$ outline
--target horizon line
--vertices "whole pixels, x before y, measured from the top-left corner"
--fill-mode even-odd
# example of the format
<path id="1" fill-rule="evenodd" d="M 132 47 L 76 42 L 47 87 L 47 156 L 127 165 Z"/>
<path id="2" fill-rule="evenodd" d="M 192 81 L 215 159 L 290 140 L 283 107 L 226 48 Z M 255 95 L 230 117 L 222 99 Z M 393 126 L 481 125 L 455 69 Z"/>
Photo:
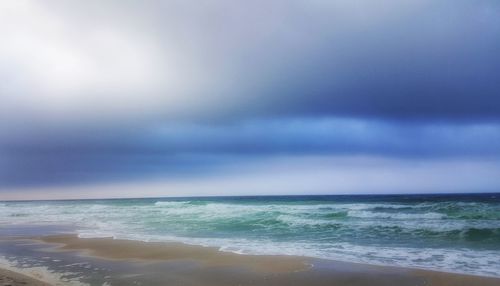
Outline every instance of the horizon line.
<path id="1" fill-rule="evenodd" d="M 301 194 L 279 195 L 275 194 L 263 195 L 215 195 L 193 196 L 163 196 L 125 197 L 88 198 L 60 199 L 44 199 L 0 200 L 0 203 L 9 202 L 32 202 L 55 201 L 82 201 L 105 200 L 112 200 L 157 199 L 178 199 L 189 198 L 193 199 L 210 198 L 245 198 L 268 197 L 302 197 L 339 196 L 337 197 L 346 196 L 354 196 L 358 197 L 367 196 L 424 196 L 457 195 L 481 195 L 500 194 L 500 191 L 487 191 L 483 192 L 449 192 L 427 193 L 421 193 L 417 192 L 413 193 L 365 193 L 349 194 L 345 193 L 341 194 Z"/>

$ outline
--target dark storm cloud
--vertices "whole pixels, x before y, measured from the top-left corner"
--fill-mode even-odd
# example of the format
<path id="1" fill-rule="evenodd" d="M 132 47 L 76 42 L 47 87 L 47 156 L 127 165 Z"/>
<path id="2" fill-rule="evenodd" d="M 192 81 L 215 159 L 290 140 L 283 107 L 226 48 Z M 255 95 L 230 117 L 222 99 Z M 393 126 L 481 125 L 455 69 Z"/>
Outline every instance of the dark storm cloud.
<path id="1" fill-rule="evenodd" d="M 435 1 L 431 6 L 419 7 L 399 18 L 392 18 L 372 26 L 348 28 L 349 34 L 330 34 L 314 54 L 304 55 L 300 65 L 292 64 L 269 84 L 269 96 L 273 105 L 264 107 L 272 114 L 291 114 L 297 113 L 314 114 L 330 114 L 367 117 L 441 119 L 461 120 L 498 118 L 500 113 L 500 11 L 498 1 L 465 1 L 451 2 Z M 339 29 L 334 20 L 331 29 Z M 287 48 L 283 47 L 283 53 L 288 53 Z"/>
<path id="2" fill-rule="evenodd" d="M 422 124 L 350 119 L 295 119 L 249 121 L 220 125 L 166 124 L 145 130 L 114 132 L 100 131 L 92 134 L 64 133 L 57 136 L 41 134 L 37 137 L 21 138 L 2 143 L 4 167 L 0 181 L 5 185 L 54 184 L 77 182 L 110 181 L 157 176 L 172 177 L 213 172 L 222 167 L 235 166 L 278 156 L 340 155 L 359 156 L 376 156 L 400 158 L 461 158 L 468 157 L 494 160 L 500 158 L 500 146 L 491 142 L 500 142 L 500 126 L 493 124 Z"/>

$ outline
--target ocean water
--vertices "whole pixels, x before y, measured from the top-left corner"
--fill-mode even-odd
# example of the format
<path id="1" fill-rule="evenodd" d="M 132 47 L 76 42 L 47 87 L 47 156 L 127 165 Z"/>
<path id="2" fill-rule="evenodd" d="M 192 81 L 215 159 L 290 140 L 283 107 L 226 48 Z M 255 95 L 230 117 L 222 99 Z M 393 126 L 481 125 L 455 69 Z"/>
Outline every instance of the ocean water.
<path id="1" fill-rule="evenodd" d="M 74 227 L 80 237 L 110 237 L 146 241 L 179 241 L 191 244 L 219 247 L 223 251 L 229 251 L 244 254 L 268 254 L 297 255 L 354 262 L 411 267 L 480 275 L 500 277 L 500 194 L 468 194 L 464 195 L 390 195 L 368 196 L 304 196 L 248 197 L 174 198 L 54 201 L 0 202 L 0 227 L 27 225 L 57 225 Z"/>

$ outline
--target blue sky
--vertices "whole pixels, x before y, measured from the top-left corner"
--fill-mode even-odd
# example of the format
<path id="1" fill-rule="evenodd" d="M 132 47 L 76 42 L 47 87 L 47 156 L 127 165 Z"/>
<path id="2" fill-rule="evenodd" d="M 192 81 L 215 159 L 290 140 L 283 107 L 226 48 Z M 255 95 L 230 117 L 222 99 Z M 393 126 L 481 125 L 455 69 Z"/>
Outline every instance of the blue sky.
<path id="1" fill-rule="evenodd" d="M 21 1 L 0 4 L 0 182 L 0 198 L 10 199 L 214 195 L 455 192 L 499 191 L 500 185 L 500 101 L 500 4 L 496 1 L 303 1 L 147 1 Z"/>

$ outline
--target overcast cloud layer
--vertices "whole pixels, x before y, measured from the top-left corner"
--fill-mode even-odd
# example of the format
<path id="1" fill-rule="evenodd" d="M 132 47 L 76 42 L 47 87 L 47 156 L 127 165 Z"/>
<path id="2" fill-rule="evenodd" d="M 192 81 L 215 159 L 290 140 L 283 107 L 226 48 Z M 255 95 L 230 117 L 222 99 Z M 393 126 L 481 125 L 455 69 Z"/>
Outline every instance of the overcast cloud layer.
<path id="1" fill-rule="evenodd" d="M 500 184 L 491 174 L 500 164 L 500 28 L 500 4 L 496 0 L 456 1 L 423 0 L 419 1 L 228 1 L 19 1 L 0 2 L 0 193 L 7 197 L 26 188 L 26 195 L 51 193 L 46 189 L 57 186 L 117 184 L 133 181 L 194 182 L 203 178 L 214 185 L 205 194 L 244 194 L 223 182 L 251 174 L 253 181 L 262 181 L 255 191 L 264 194 L 287 193 L 287 185 L 265 184 L 273 174 L 288 174 L 300 181 L 298 173 L 304 174 L 303 185 L 311 181 L 307 174 L 318 171 L 327 176 L 298 193 L 334 193 L 347 183 L 349 192 L 419 191 L 497 191 Z M 385 166 L 390 162 L 389 172 L 378 173 L 377 183 L 353 184 L 368 177 L 366 169 Z M 449 167 L 455 164 L 470 174 L 456 178 L 456 184 L 447 185 Z M 88 197 L 89 191 L 69 189 L 50 196 Z M 413 188 L 404 188 L 393 180 L 399 173 L 402 178 L 413 178 Z M 342 158 L 357 167 L 343 169 L 336 166 L 337 159 L 319 163 L 326 158 Z M 182 195 L 182 191 L 156 190 L 155 195 Z M 321 170 L 310 163 L 300 168 L 313 155 Z M 196 194 L 197 186 L 183 187 L 187 194 Z M 127 195 L 141 196 L 143 191 L 137 190 Z M 420 171 L 426 165 L 432 173 Z M 329 176 L 346 180 L 327 180 Z"/>

